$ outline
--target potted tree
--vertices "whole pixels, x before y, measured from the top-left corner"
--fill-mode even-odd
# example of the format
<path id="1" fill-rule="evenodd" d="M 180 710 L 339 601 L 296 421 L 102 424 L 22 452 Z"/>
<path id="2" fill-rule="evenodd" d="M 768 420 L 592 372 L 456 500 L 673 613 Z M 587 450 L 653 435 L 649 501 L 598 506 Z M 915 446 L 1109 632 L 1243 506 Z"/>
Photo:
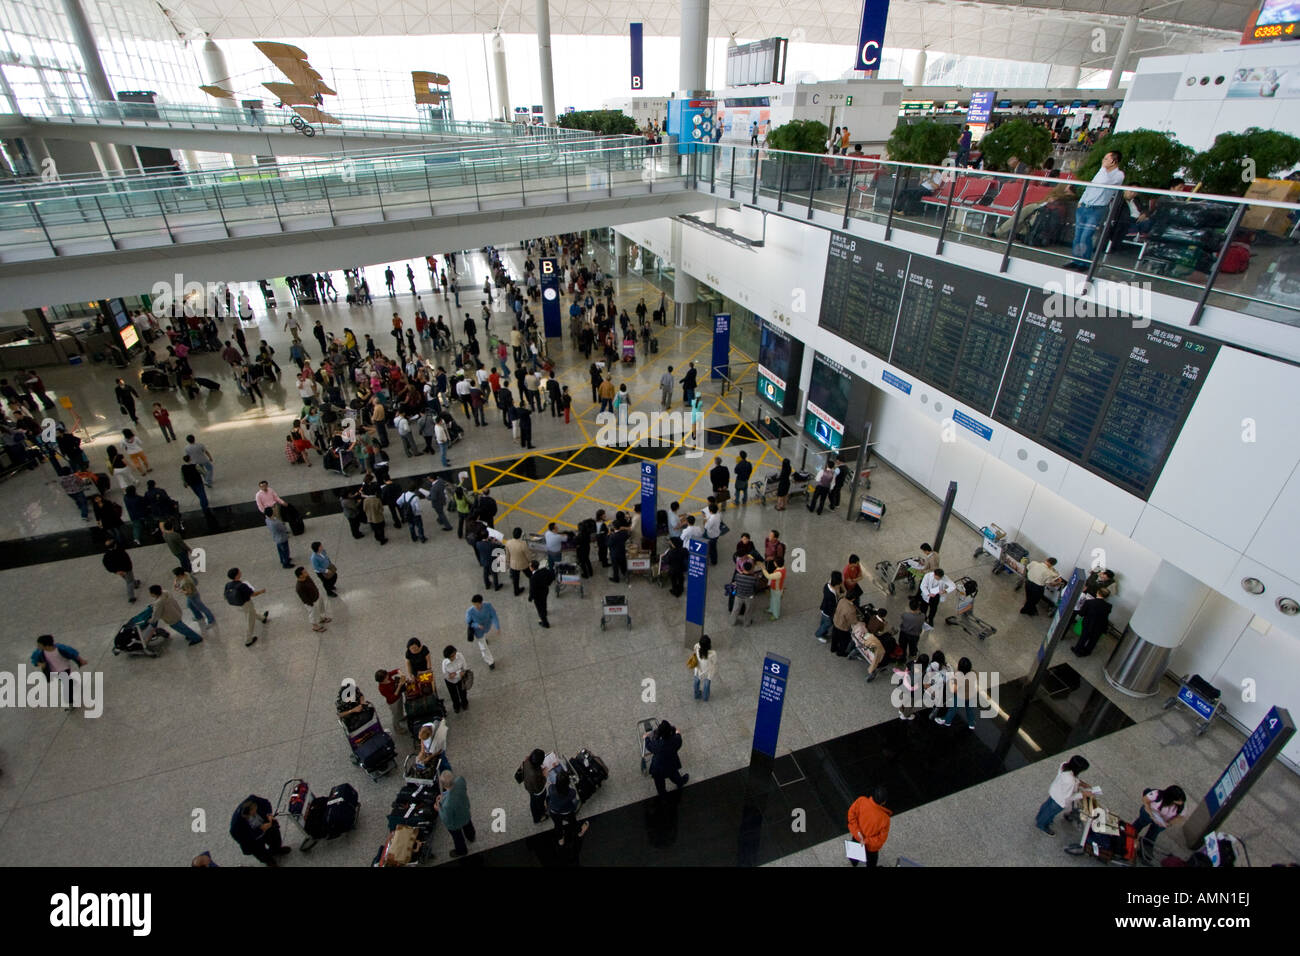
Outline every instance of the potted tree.
<path id="1" fill-rule="evenodd" d="M 820 155 L 825 153 L 829 131 L 825 124 L 815 120 L 793 120 L 769 132 L 766 141 L 766 147 L 770 150 Z M 768 156 L 761 169 L 762 186 L 774 189 L 780 187 L 786 192 L 808 191 L 812 182 L 812 171 L 821 164 L 810 157 L 786 156 Z"/>
<path id="2" fill-rule="evenodd" d="M 1192 159 L 1194 151 L 1174 138 L 1172 134 L 1148 129 L 1139 129 L 1127 132 L 1110 134 L 1100 139 L 1077 170 L 1078 180 L 1089 182 L 1100 167 L 1106 153 L 1115 149 L 1121 153 L 1125 185 L 1160 189 L 1167 188 L 1174 176 L 1184 169 Z"/>
<path id="3" fill-rule="evenodd" d="M 1008 170 L 1008 159 L 1016 157 L 1032 169 L 1039 168 L 1052 152 L 1051 134 L 1046 128 L 1022 118 L 1017 118 L 1003 123 L 983 137 L 979 144 L 985 169 L 998 170 Z"/>
<path id="4" fill-rule="evenodd" d="M 913 122 L 903 119 L 897 125 L 886 145 L 887 157 L 892 161 L 936 166 L 943 164 L 956 149 L 961 133 L 961 126 L 925 119 Z M 892 175 L 879 177 L 876 185 L 874 207 L 878 211 L 887 211 L 896 190 L 895 180 L 900 174 L 896 172 Z M 901 174 L 905 182 L 919 178 L 923 171 L 904 169 Z"/>
<path id="5" fill-rule="evenodd" d="M 1209 149 L 1196 155 L 1187 166 L 1189 176 L 1200 183 L 1202 192 L 1243 197 L 1255 178 L 1280 178 L 1300 163 L 1300 138 L 1276 131 L 1252 127 L 1240 132 L 1226 132 L 1218 135 Z"/>

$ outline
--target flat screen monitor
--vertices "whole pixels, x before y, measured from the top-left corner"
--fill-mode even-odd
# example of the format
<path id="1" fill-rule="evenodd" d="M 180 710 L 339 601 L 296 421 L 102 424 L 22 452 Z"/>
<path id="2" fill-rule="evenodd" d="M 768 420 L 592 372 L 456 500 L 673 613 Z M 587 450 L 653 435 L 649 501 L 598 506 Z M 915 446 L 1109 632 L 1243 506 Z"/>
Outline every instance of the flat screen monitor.
<path id="1" fill-rule="evenodd" d="M 1039 105 L 1039 100 L 1029 100 L 1026 105 L 1028 109 L 1036 109 Z"/>

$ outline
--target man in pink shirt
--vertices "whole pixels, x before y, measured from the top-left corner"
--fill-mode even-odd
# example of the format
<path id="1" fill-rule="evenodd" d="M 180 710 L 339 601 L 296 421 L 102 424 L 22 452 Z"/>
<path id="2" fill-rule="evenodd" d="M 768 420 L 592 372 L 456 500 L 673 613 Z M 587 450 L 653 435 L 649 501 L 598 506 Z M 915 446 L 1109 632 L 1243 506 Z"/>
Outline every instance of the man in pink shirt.
<path id="1" fill-rule="evenodd" d="M 276 491 L 270 487 L 268 482 L 264 480 L 259 482 L 259 490 L 255 496 L 255 502 L 260 513 L 264 513 L 266 509 L 275 505 L 279 505 L 283 506 L 286 504 Z"/>

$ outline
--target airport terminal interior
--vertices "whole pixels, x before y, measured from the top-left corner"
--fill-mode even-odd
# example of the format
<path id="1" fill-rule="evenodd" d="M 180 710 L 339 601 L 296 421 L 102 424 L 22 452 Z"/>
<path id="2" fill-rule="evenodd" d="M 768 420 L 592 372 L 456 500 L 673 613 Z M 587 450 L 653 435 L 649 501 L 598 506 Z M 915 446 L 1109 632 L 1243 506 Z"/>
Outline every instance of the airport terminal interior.
<path id="1" fill-rule="evenodd" d="M 435 3 L 369 16 L 346 1 L 11 0 L 0 11 L 0 456 L 0 863 L 10 866 L 1042 866 L 1275 866 L 1300 861 L 1300 751 L 1289 706 L 1300 706 L 1300 456 L 1292 413 L 1300 377 L 1300 10 L 1275 0 L 1163 5 L 1143 14 L 1116 0 L 1035 5 L 818 2 L 818 17 L 742 4 Z"/>

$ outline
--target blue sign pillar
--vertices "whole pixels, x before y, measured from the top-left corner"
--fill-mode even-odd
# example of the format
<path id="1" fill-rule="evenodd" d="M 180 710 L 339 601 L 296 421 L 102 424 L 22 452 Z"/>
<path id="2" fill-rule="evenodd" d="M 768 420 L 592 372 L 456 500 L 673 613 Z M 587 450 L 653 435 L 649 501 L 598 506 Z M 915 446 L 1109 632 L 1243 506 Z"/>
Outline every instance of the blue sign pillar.
<path id="1" fill-rule="evenodd" d="M 641 91 L 644 85 L 643 62 L 643 25 L 639 22 L 634 22 L 630 25 L 631 83 L 631 89 L 635 91 Z"/>
<path id="2" fill-rule="evenodd" d="M 1187 818 L 1184 829 L 1191 842 L 1188 846 L 1195 846 L 1209 833 L 1217 829 L 1295 733 L 1295 725 L 1287 709 L 1273 706 L 1204 797 L 1200 804 Z"/>
<path id="3" fill-rule="evenodd" d="M 720 313 L 714 315 L 714 325 L 711 370 L 710 379 L 717 380 L 729 375 L 730 329 L 731 314 Z"/>
<path id="4" fill-rule="evenodd" d="M 770 759 L 775 758 L 784 701 L 786 693 L 790 662 L 787 658 L 769 652 L 765 657 L 760 683 L 758 707 L 752 748 L 755 754 L 760 754 Z"/>
<path id="5" fill-rule="evenodd" d="M 688 541 L 685 623 L 685 646 L 692 647 L 703 634 L 706 601 L 708 558 L 708 544 L 706 540 L 692 537 Z"/>
<path id="6" fill-rule="evenodd" d="M 853 69 L 860 71 L 877 71 L 881 68 L 883 44 L 889 8 L 889 0 L 863 0 L 862 12 L 858 44 Z"/>
<path id="7" fill-rule="evenodd" d="M 558 260 L 554 258 L 540 258 L 539 263 L 540 276 L 539 280 L 542 302 L 544 333 L 547 338 L 557 338 L 563 335 L 559 297 L 559 269 Z"/>
<path id="8" fill-rule="evenodd" d="M 657 517 L 657 464 L 650 462 L 643 462 L 641 466 L 641 511 L 642 523 L 641 534 L 644 539 L 655 540 L 658 534 Z"/>

